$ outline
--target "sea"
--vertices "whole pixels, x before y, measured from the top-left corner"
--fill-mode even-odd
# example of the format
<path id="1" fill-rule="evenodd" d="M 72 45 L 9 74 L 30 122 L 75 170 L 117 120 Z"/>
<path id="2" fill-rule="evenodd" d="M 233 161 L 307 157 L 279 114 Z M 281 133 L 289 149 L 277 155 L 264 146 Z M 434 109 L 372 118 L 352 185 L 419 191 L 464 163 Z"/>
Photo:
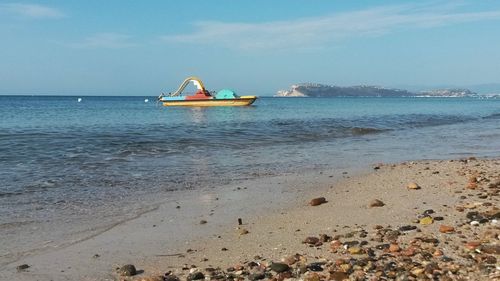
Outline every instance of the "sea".
<path id="1" fill-rule="evenodd" d="M 8 264 L 55 241 L 67 241 L 84 238 L 88 234 L 145 211 L 151 206 L 151 198 L 167 198 L 176 191 L 197 192 L 203 188 L 210 188 L 257 178 L 315 171 L 351 169 L 375 164 L 427 159 L 456 159 L 470 157 L 500 157 L 500 99 L 454 98 L 283 98 L 261 97 L 250 107 L 175 108 L 157 105 L 154 97 L 82 96 L 0 96 L 0 238 L 0 264 Z"/>

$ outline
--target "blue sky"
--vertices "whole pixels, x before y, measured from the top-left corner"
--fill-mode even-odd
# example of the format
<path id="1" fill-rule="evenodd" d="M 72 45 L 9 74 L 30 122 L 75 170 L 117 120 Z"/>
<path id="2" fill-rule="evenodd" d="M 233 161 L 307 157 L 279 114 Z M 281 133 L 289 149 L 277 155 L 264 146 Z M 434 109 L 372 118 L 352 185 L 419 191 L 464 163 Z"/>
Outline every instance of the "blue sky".
<path id="1" fill-rule="evenodd" d="M 153 95 L 174 90 L 186 76 L 198 75 L 211 91 L 229 87 L 241 94 L 270 95 L 295 83 L 312 82 L 340 85 L 368 84 L 395 87 L 450 85 L 461 86 L 500 82 L 500 1 L 493 0 L 473 1 L 327 1 L 285 0 L 222 1 L 138 1 L 118 0 L 96 1 L 0 1 L 0 94 L 139 95 Z"/>

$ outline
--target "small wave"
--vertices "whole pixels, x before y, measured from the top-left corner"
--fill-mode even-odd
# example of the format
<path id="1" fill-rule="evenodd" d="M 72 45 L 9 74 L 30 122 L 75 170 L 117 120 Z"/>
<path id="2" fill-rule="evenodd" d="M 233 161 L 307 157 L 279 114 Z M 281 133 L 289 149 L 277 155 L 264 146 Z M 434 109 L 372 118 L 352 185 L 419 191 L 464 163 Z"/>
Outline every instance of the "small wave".
<path id="1" fill-rule="evenodd" d="M 390 126 L 394 126 L 394 129 L 420 128 L 446 125 L 450 125 L 476 120 L 476 118 L 471 117 L 467 116 L 457 115 L 438 115 L 434 114 L 430 115 L 424 114 L 409 114 L 411 115 L 391 116 L 387 123 Z"/>
<path id="2" fill-rule="evenodd" d="M 3 223 L 0 223 L 0 229 L 4 229 L 15 228 L 20 226 L 27 225 L 34 223 L 36 222 L 33 220 L 29 220 L 27 221 L 15 221 Z"/>
<path id="3" fill-rule="evenodd" d="M 62 162 L 77 167 L 83 163 L 89 163 L 97 167 L 108 166 L 110 162 L 125 163 L 130 161 L 129 157 L 163 157 L 205 151 L 208 145 L 223 149 L 246 149 L 250 147 L 263 147 L 284 144 L 293 144 L 306 143 L 376 134 L 391 131 L 454 124 L 478 119 L 469 116 L 457 115 L 422 114 L 393 115 L 365 116 L 348 118 L 290 119 L 273 119 L 264 121 L 224 122 L 214 123 L 210 125 L 188 123 L 182 126 L 175 124 L 154 124 L 146 128 L 133 125 L 112 127 L 105 127 L 92 126 L 87 128 L 67 129 L 56 131 L 33 130 L 28 132 L 9 130 L 0 139 L 0 154 L 3 161 L 16 166 L 22 158 L 24 163 L 38 163 L 47 167 L 60 167 Z M 38 187 L 47 188 L 52 187 L 52 183 L 43 183 Z M 495 113 L 484 118 L 500 118 L 500 113 Z M 35 135 L 37 140 L 33 142 Z"/>
<path id="4" fill-rule="evenodd" d="M 387 129 L 382 129 L 367 127 L 355 127 L 351 129 L 352 134 L 356 136 L 362 135 L 375 134 L 383 132 L 388 131 Z"/>
<path id="5" fill-rule="evenodd" d="M 494 113 L 484 117 L 481 119 L 500 119 L 500 112 L 498 113 Z"/>
<path id="6" fill-rule="evenodd" d="M 9 197 L 14 196 L 21 195 L 24 193 L 22 192 L 11 191 L 9 192 L 0 192 L 0 198 L 5 197 Z"/>

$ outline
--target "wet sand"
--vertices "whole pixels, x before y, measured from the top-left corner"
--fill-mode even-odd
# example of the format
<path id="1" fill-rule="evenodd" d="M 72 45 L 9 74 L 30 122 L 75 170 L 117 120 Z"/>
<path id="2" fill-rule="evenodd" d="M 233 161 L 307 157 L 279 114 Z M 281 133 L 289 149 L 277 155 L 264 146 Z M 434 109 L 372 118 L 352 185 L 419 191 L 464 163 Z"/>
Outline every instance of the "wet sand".
<path id="1" fill-rule="evenodd" d="M 464 160 L 424 161 L 370 166 L 371 171 L 331 171 L 266 178 L 208 190 L 174 194 L 156 209 L 137 218 L 120 224 L 107 231 L 66 247 L 31 256 L 5 266 L 0 271 L 1 280 L 162 280 L 166 272 L 170 281 L 202 278 L 215 279 L 302 279 L 310 281 L 351 279 L 356 280 L 413 280 L 431 278 L 453 281 L 465 276 L 472 280 L 491 280 L 499 277 L 499 255 L 498 192 L 500 188 L 500 159 L 477 160 L 473 158 Z M 122 276 L 114 269 L 133 263 L 139 273 L 131 277 Z M 327 202 L 317 206 L 310 206 L 310 199 L 323 196 Z M 19 272 L 15 267 L 24 264 L 31 266 Z M 242 218 L 242 225 L 238 225 L 238 218 Z M 384 203 L 374 203 L 375 198 Z"/>

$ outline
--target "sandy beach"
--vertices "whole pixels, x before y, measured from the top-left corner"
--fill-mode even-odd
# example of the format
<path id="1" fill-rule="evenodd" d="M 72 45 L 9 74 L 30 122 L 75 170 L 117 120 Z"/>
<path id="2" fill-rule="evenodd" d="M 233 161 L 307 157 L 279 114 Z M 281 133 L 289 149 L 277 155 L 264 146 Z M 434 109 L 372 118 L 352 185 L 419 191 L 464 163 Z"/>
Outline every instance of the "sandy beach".
<path id="1" fill-rule="evenodd" d="M 206 279 L 271 280 L 298 279 L 311 281 L 320 280 L 433 280 L 492 280 L 500 278 L 498 258 L 500 254 L 498 192 L 500 185 L 500 159 L 466 159 L 408 162 L 396 164 L 375 164 L 362 171 L 339 170 L 304 174 L 293 174 L 244 182 L 219 188 L 196 191 L 196 195 L 185 193 L 173 194 L 174 200 L 166 200 L 151 211 L 89 238 L 61 248 L 54 248 L 22 259 L 3 267 L 0 272 L 1 280 L 191 280 Z"/>

